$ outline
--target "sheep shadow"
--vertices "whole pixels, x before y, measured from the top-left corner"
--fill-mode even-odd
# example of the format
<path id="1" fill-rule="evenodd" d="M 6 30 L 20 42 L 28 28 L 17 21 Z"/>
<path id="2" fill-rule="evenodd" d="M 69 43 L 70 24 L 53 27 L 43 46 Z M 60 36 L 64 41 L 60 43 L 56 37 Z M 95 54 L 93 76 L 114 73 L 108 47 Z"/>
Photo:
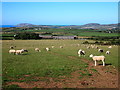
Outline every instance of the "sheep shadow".
<path id="1" fill-rule="evenodd" d="M 23 55 L 31 55 L 26 53 L 24 54 L 20 54 Z"/>
<path id="2" fill-rule="evenodd" d="M 105 63 L 105 66 L 113 65 L 111 63 Z M 102 64 L 97 64 L 100 65 L 104 65 Z"/>

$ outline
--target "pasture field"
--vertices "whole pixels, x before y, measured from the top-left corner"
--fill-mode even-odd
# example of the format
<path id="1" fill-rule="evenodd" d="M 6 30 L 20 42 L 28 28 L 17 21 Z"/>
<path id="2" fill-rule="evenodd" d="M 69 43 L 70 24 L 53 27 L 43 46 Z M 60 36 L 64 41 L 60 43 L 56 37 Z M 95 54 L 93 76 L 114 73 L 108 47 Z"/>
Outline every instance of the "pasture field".
<path id="1" fill-rule="evenodd" d="M 45 35 L 66 35 L 64 36 L 70 35 L 85 36 L 100 36 L 113 37 L 111 36 L 115 37 L 119 36 L 118 33 L 111 33 L 99 32 L 99 30 L 94 30 L 80 29 L 76 30 L 78 29 L 73 29 L 69 30 L 65 29 L 44 29 L 42 30 L 27 30 L 23 31 L 25 30 L 21 31 L 15 31 L 17 32 L 13 31 L 13 33 L 11 29 L 9 32 L 7 32 L 1 33 L 0 36 L 7 37 L 15 36 L 14 35 L 15 33 L 20 32 L 26 32 L 37 33 L 42 34 L 47 32 L 48 34 Z"/>
<path id="2" fill-rule="evenodd" d="M 98 52 L 98 49 L 94 48 L 87 49 L 86 47 L 90 45 L 86 44 L 81 43 L 85 41 L 83 40 L 3 40 L 2 43 L 2 73 L 3 87 L 6 88 L 14 87 L 17 88 L 57 88 L 98 88 L 114 88 L 118 87 L 117 85 L 118 77 L 117 79 L 118 57 L 118 46 L 112 46 L 111 50 L 106 44 L 105 46 L 95 45 L 97 46 L 105 51 L 109 50 L 111 53 L 110 55 L 106 55 L 105 52 L 103 53 Z M 104 55 L 106 58 L 106 62 L 105 60 L 106 65 L 105 67 L 101 66 L 102 62 L 97 62 L 98 66 L 94 67 L 94 63 L 90 57 L 89 56 L 90 54 L 97 55 Z M 26 49 L 28 50 L 27 54 L 26 52 L 21 55 L 16 55 L 10 54 L 8 53 L 10 45 L 11 46 L 16 46 L 15 49 Z M 85 58 L 84 56 L 78 57 L 77 53 L 80 48 L 86 52 Z M 40 48 L 41 52 L 35 52 L 34 48 Z M 51 48 L 49 49 L 51 50 L 47 52 L 45 49 L 47 47 Z M 52 45 L 56 47 L 52 48 L 51 47 Z M 58 47 L 63 46 L 63 49 Z M 94 41 L 89 41 L 92 42 Z M 106 82 L 107 79 L 107 84 Z"/>

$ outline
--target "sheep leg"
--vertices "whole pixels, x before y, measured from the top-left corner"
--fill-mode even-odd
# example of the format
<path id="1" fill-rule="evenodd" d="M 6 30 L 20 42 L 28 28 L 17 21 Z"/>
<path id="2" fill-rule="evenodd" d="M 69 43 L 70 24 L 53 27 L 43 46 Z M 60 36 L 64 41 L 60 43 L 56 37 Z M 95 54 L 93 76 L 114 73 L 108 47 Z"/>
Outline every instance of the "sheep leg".
<path id="1" fill-rule="evenodd" d="M 96 65 L 96 60 L 95 62 L 95 67 Z"/>
<path id="2" fill-rule="evenodd" d="M 105 62 L 103 60 L 102 63 L 103 61 L 103 66 L 105 66 Z"/>
<path id="3" fill-rule="evenodd" d="M 80 58 L 80 53 L 79 56 Z"/>

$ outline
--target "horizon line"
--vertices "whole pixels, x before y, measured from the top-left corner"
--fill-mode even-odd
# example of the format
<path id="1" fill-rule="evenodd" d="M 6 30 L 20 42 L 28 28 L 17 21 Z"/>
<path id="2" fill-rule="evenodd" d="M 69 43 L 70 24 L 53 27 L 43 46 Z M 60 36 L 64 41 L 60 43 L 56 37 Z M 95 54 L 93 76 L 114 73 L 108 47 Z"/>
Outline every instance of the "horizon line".
<path id="1" fill-rule="evenodd" d="M 93 24 L 97 24 L 104 25 L 106 24 L 100 23 L 92 23 L 80 24 L 38 24 L 26 23 L 18 23 L 21 24 L 26 24 L 39 25 L 80 25 Z M 107 23 L 110 24 L 120 24 L 118 23 Z M 11 24 L 1 24 L 4 25 L 13 25 Z M 14 24 L 17 25 L 19 24 Z"/>

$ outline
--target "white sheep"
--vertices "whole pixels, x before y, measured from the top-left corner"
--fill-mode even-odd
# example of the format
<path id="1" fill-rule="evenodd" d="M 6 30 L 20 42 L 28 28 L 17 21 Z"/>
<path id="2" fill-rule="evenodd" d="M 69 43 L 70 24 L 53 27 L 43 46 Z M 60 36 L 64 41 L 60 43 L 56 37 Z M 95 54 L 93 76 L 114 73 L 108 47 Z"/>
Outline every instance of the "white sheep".
<path id="1" fill-rule="evenodd" d="M 103 62 L 103 66 L 105 66 L 105 56 L 93 56 L 92 54 L 88 57 L 92 57 L 93 61 L 95 61 L 95 67 L 96 65 L 97 60 L 98 61 L 102 61 Z"/>
<path id="2" fill-rule="evenodd" d="M 24 52 L 29 52 L 26 50 L 22 49 L 20 50 L 16 50 L 16 55 L 22 54 Z"/>
<path id="3" fill-rule="evenodd" d="M 110 48 L 112 48 L 112 46 L 107 47 Z"/>
<path id="4" fill-rule="evenodd" d="M 84 51 L 80 49 L 78 52 L 78 56 L 80 57 L 80 55 L 86 56 L 85 55 L 85 51 Z"/>
<path id="5" fill-rule="evenodd" d="M 97 47 L 96 45 L 96 49 L 99 49 L 98 45 Z"/>
<path id="6" fill-rule="evenodd" d="M 77 46 L 80 46 L 80 44 L 77 44 Z"/>
<path id="7" fill-rule="evenodd" d="M 50 51 L 50 50 L 47 46 L 46 51 Z"/>
<path id="8" fill-rule="evenodd" d="M 52 46 L 53 49 L 55 46 Z"/>
<path id="9" fill-rule="evenodd" d="M 63 48 L 63 46 L 60 46 L 60 48 Z"/>
<path id="10" fill-rule="evenodd" d="M 89 45 L 87 48 L 88 49 L 90 49 Z"/>
<path id="11" fill-rule="evenodd" d="M 106 51 L 106 54 L 110 54 L 110 51 Z"/>
<path id="12" fill-rule="evenodd" d="M 104 50 L 102 49 L 98 49 L 99 52 L 104 52 Z"/>
<path id="13" fill-rule="evenodd" d="M 13 49 L 17 46 L 10 46 L 10 49 Z"/>
<path id="14" fill-rule="evenodd" d="M 10 46 L 10 49 L 14 49 L 14 47 L 12 46 Z"/>
<path id="15" fill-rule="evenodd" d="M 35 51 L 40 52 L 42 51 L 38 48 L 35 48 Z"/>
<path id="16" fill-rule="evenodd" d="M 14 49 L 10 50 L 9 51 L 10 55 L 11 53 L 15 54 L 16 52 L 16 50 L 12 50 Z"/>

